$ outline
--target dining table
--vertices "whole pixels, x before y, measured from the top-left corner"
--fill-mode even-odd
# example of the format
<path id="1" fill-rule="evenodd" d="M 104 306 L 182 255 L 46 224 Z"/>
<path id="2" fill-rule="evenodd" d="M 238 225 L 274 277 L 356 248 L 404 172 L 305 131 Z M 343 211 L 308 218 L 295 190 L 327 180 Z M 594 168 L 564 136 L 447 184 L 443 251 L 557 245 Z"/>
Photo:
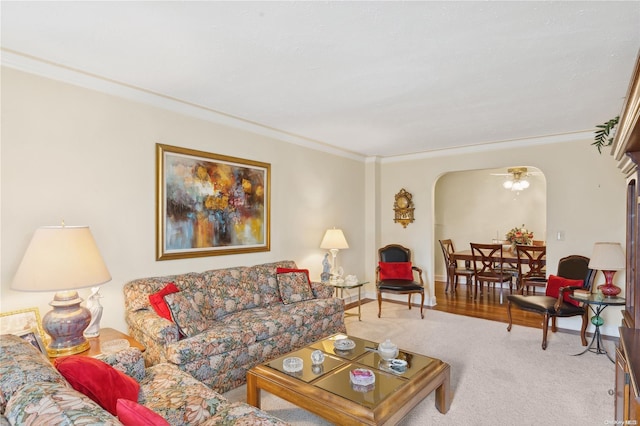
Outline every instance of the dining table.
<path id="1" fill-rule="evenodd" d="M 453 277 L 453 275 L 457 266 L 457 261 L 465 261 L 465 269 L 473 269 L 471 263 L 473 260 L 472 250 L 468 250 L 462 250 L 454 252 L 449 255 L 450 264 L 448 265 L 449 271 L 448 277 Z M 514 251 L 503 248 L 502 253 L 502 261 L 503 265 L 508 265 L 509 268 L 517 268 L 518 258 L 517 254 Z M 529 258 L 525 255 L 521 255 L 520 257 L 522 264 L 529 264 Z M 493 257 L 496 262 L 500 262 L 500 258 L 499 255 Z"/>

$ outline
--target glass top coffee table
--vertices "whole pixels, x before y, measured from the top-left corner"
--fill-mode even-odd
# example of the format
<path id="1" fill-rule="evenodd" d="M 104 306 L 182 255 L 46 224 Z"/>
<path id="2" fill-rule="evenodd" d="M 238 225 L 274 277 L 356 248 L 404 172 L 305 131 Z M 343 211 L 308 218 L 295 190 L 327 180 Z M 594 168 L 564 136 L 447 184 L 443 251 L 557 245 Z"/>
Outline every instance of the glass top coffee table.
<path id="1" fill-rule="evenodd" d="M 435 390 L 435 406 L 443 414 L 448 411 L 451 401 L 450 378 L 450 365 L 440 360 L 400 349 L 397 358 L 407 361 L 407 369 L 400 373 L 388 368 L 388 363 L 380 358 L 376 350 L 379 343 L 342 334 L 336 334 L 278 358 L 256 366 L 247 372 L 247 402 L 260 409 L 260 391 L 264 390 L 337 424 L 368 424 L 372 425 L 395 424 L 428 395 Z M 375 376 L 375 383 L 366 387 L 351 385 L 350 371 L 363 368 L 372 371 Z M 289 357 L 299 357 L 304 361 L 302 370 L 294 373 L 286 371 L 282 362 Z M 355 342 L 355 348 L 347 351 L 336 350 L 333 341 L 342 338 L 348 338 Z M 320 365 L 312 365 L 311 353 L 316 350 L 324 352 L 324 362 Z"/>

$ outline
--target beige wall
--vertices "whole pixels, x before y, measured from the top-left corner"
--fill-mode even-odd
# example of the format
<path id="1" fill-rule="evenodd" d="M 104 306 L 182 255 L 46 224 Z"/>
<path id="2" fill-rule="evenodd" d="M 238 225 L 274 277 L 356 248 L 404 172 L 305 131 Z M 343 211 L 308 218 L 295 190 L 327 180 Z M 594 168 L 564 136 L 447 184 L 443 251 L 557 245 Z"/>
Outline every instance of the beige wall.
<path id="1" fill-rule="evenodd" d="M 549 241 L 549 265 L 555 265 L 560 257 L 570 253 L 589 255 L 594 241 L 624 241 L 625 181 L 609 155 L 598 155 L 588 139 L 472 152 L 449 152 L 396 159 L 359 161 L 308 148 L 246 131 L 6 68 L 2 69 L 1 139 L 0 310 L 5 311 L 35 306 L 44 314 L 53 295 L 10 291 L 11 280 L 32 234 L 38 226 L 59 224 L 63 218 L 68 225 L 89 224 L 114 279 L 102 289 L 104 310 L 102 325 L 126 330 L 122 313 L 122 285 L 134 278 L 291 259 L 318 277 L 324 252 L 318 247 L 325 229 L 334 226 L 343 228 L 351 248 L 338 254 L 345 271 L 370 281 L 365 295 L 375 297 L 373 282 L 377 247 L 395 242 L 414 248 L 415 262 L 425 268 L 430 303 L 438 303 L 433 296 L 434 260 L 441 255 L 434 243 L 434 189 L 439 177 L 448 172 L 505 167 L 522 163 L 541 169 L 547 180 L 547 236 L 561 229 L 565 234 L 565 241 Z M 156 142 L 272 163 L 272 247 L 271 252 L 155 262 L 155 166 L 154 151 Z M 403 187 L 413 194 L 417 220 L 405 229 L 393 222 L 393 195 Z M 620 310 L 607 308 L 605 332 L 616 336 Z M 561 327 L 578 328 L 570 319 Z M 615 280 L 622 284 L 624 276 L 618 273 Z M 87 297 L 90 290 L 81 290 L 81 296 Z"/>
<path id="2" fill-rule="evenodd" d="M 319 277 L 324 251 L 318 248 L 325 230 L 334 226 L 343 228 L 351 248 L 340 252 L 340 263 L 348 273 L 364 276 L 364 193 L 365 163 L 310 149 L 127 100 L 9 69 L 2 68 L 1 246 L 1 311 L 37 306 L 44 316 L 53 294 L 15 292 L 10 289 L 11 281 L 33 232 L 38 226 L 59 224 L 63 219 L 67 225 L 89 225 L 113 278 L 111 282 L 102 287 L 104 313 L 101 325 L 124 330 L 122 285 L 131 279 L 287 259 L 295 260 L 299 266 L 311 269 L 312 276 Z M 157 262 L 155 257 L 155 143 L 167 144 L 271 163 L 271 252 Z M 86 299 L 91 290 L 85 288 L 79 294 Z"/>
<path id="3" fill-rule="evenodd" d="M 553 273 L 559 259 L 568 254 L 580 254 L 590 257 L 594 241 L 613 241 L 625 243 L 625 204 L 626 190 L 625 179 L 616 166 L 616 162 L 607 154 L 600 155 L 590 144 L 590 139 L 553 143 L 529 144 L 528 146 L 452 154 L 440 153 L 413 160 L 389 161 L 382 163 L 379 189 L 380 203 L 380 244 L 398 242 L 414 249 L 414 260 L 424 268 L 433 303 L 438 303 L 433 297 L 434 261 L 441 253 L 434 243 L 434 194 L 436 182 L 443 174 L 455 171 L 501 168 L 524 163 L 543 171 L 547 184 L 547 236 L 554 235 L 558 231 L 563 231 L 565 236 L 563 242 L 548 238 L 548 256 L 549 272 Z M 405 229 L 393 222 L 393 212 L 391 208 L 394 194 L 402 187 L 413 194 L 416 220 Z M 621 318 L 618 309 L 611 307 L 605 311 L 605 334 L 616 335 Z M 579 318 L 560 319 L 559 326 L 579 330 Z M 617 284 L 623 287 L 624 273 L 617 273 L 615 279 Z M 596 282 L 605 282 L 600 272 L 596 278 Z M 369 259 L 370 268 L 374 267 L 376 259 Z"/>

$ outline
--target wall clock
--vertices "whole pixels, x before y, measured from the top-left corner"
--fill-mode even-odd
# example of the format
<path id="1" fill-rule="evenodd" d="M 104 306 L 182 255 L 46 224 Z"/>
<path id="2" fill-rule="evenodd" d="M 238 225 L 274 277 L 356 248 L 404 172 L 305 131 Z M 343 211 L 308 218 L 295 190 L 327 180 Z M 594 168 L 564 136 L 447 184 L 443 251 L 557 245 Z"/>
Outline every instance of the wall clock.
<path id="1" fill-rule="evenodd" d="M 412 194 L 408 192 L 403 188 L 395 196 L 394 208 L 395 214 L 394 222 L 402 224 L 403 228 L 406 228 L 406 226 L 414 221 L 414 207 L 412 199 Z"/>

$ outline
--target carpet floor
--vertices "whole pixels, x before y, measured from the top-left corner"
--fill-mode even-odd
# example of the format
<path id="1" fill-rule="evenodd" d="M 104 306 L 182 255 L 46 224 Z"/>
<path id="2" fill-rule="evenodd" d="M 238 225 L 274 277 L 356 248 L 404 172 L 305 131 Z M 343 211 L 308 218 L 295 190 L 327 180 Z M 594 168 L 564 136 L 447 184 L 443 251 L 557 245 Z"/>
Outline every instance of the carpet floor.
<path id="1" fill-rule="evenodd" d="M 584 350 L 578 335 L 560 332 L 549 334 L 547 350 L 543 351 L 540 346 L 542 330 L 514 325 L 510 333 L 502 323 L 430 310 L 425 310 L 425 318 L 421 320 L 417 309 L 408 310 L 405 305 L 390 303 L 383 304 L 382 318 L 377 318 L 377 303 L 368 303 L 362 306 L 362 321 L 350 316 L 346 320 L 348 334 L 374 341 L 383 341 L 388 338 L 404 349 L 441 359 L 451 365 L 451 381 L 453 396 L 450 411 L 445 415 L 435 408 L 434 394 L 429 395 L 401 421 L 399 425 L 539 425 L 543 424 L 592 425 L 614 424 L 614 400 L 613 395 L 615 368 L 606 356 L 588 352 L 580 356 L 571 356 Z M 329 425 L 326 421 L 267 392 L 262 392 L 262 409 L 294 425 Z M 226 393 L 226 397 L 233 401 L 246 401 L 246 387 L 242 386 Z M 615 353 L 614 343 L 606 340 L 605 345 L 609 353 Z"/>

